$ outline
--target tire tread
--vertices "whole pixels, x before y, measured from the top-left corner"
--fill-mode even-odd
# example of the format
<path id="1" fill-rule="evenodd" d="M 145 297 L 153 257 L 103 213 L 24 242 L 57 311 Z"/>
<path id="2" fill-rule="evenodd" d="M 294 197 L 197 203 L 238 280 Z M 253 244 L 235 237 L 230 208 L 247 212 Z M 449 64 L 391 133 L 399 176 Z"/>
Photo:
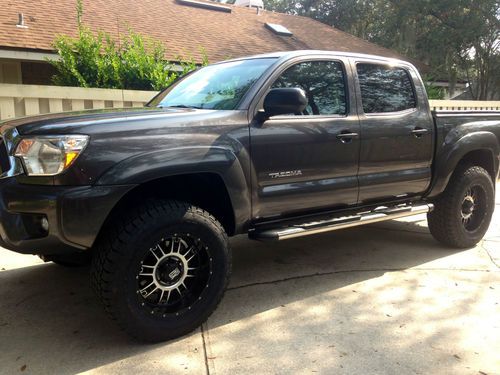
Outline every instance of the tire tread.
<path id="1" fill-rule="evenodd" d="M 148 225 L 148 222 L 157 220 L 159 217 L 167 215 L 175 217 L 179 212 L 195 214 L 216 231 L 226 244 L 228 244 L 228 237 L 223 227 L 215 217 L 206 211 L 188 203 L 171 200 L 153 200 L 133 208 L 126 214 L 117 216 L 113 222 L 108 226 L 97 243 L 91 269 L 91 283 L 93 289 L 104 306 L 105 310 L 112 320 L 117 321 L 121 328 L 137 339 L 149 341 L 143 337 L 138 337 L 137 333 L 130 329 L 117 318 L 117 312 L 112 302 L 112 284 L 118 264 L 123 256 L 123 245 L 133 240 L 134 232 L 140 228 Z M 227 287 L 231 272 L 231 256 L 229 251 L 228 264 L 228 270 L 224 282 L 224 290 Z M 220 302 L 221 297 L 206 316 L 205 321 L 212 314 Z M 151 341 L 160 341 L 154 339 Z"/>
<path id="2" fill-rule="evenodd" d="M 473 246 L 478 241 L 465 239 L 455 221 L 450 219 L 454 213 L 456 201 L 463 198 L 460 195 L 464 185 L 473 178 L 480 176 L 486 177 L 492 185 L 490 174 L 484 168 L 477 166 L 464 165 L 459 167 L 450 180 L 446 189 L 434 202 L 435 206 L 434 210 L 428 214 L 428 226 L 431 233 L 436 240 L 448 246 L 458 248 L 465 248 Z"/>

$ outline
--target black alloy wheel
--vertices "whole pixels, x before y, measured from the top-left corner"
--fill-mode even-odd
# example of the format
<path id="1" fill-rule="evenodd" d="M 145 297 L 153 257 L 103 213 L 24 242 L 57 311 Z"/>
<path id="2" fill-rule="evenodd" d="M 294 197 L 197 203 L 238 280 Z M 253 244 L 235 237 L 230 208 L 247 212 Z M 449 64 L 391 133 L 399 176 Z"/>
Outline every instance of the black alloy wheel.
<path id="1" fill-rule="evenodd" d="M 459 166 L 449 182 L 447 187 L 443 193 L 433 201 L 435 208 L 428 215 L 428 223 L 431 234 L 439 241 L 448 246 L 458 248 L 469 248 L 474 246 L 483 238 L 490 224 L 495 206 L 495 193 L 493 181 L 490 175 L 484 168 L 477 166 Z"/>
<path id="2" fill-rule="evenodd" d="M 111 317 L 132 336 L 143 341 L 156 342 L 175 338 L 188 333 L 200 326 L 214 311 L 221 299 L 227 286 L 231 270 L 231 253 L 227 236 L 221 224 L 208 212 L 184 202 L 159 200 L 146 203 L 118 217 L 99 240 L 95 252 L 92 269 L 92 281 L 95 290 Z"/>
<path id="3" fill-rule="evenodd" d="M 198 238 L 194 238 L 189 234 L 182 235 L 175 234 L 167 239 L 162 238 L 159 242 L 149 249 L 141 263 L 136 277 L 137 281 L 137 293 L 141 304 L 152 314 L 159 314 L 163 316 L 167 314 L 178 314 L 186 309 L 190 309 L 192 305 L 203 298 L 203 293 L 209 286 L 210 277 L 212 272 L 212 261 L 207 246 Z"/>

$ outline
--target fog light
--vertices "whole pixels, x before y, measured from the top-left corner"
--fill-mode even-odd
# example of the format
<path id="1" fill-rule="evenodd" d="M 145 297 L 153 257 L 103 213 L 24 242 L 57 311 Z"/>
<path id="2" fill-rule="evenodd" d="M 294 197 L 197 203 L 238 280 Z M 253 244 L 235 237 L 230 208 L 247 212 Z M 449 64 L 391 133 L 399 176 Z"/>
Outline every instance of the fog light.
<path id="1" fill-rule="evenodd" d="M 49 223 L 47 218 L 46 217 L 42 217 L 41 221 L 40 222 L 42 229 L 46 232 L 50 231 L 49 230 Z"/>
<path id="2" fill-rule="evenodd" d="M 32 214 L 30 213 L 26 214 L 24 213 L 20 215 L 22 219 L 25 233 L 26 231 L 27 238 L 32 239 L 46 237 L 49 232 L 49 222 L 47 216 L 43 214 Z M 21 227 L 20 230 L 23 230 Z"/>

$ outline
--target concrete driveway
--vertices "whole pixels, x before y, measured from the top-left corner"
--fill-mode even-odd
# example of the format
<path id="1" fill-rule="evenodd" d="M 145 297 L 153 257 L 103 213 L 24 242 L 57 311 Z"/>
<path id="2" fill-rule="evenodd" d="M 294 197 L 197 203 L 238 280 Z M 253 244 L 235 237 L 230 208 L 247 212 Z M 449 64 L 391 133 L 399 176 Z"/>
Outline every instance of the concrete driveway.
<path id="1" fill-rule="evenodd" d="M 157 345 L 138 344 L 127 337 L 105 315 L 89 288 L 88 269 L 66 269 L 53 264 L 44 264 L 33 256 L 22 256 L 0 249 L 0 373 L 72 374 L 76 373 L 249 374 L 490 374 L 500 374 L 500 199 L 497 198 L 497 212 L 485 240 L 476 248 L 460 251 L 443 248 L 431 238 L 422 216 L 273 244 L 253 242 L 241 237 L 233 239 L 234 269 L 231 285 L 217 311 L 201 329 L 181 339 Z"/>

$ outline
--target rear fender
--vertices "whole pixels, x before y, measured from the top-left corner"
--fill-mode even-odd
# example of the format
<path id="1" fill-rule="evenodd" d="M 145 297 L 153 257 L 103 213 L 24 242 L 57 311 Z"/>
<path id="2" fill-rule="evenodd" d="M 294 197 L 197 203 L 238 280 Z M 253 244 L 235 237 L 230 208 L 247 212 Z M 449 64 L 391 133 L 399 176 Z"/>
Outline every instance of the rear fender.
<path id="1" fill-rule="evenodd" d="M 453 173 L 462 159 L 469 153 L 475 151 L 488 151 L 491 155 L 494 168 L 494 174 L 498 175 L 500 149 L 497 138 L 494 134 L 488 131 L 479 131 L 463 135 L 457 129 L 449 132 L 440 151 L 436 157 L 436 162 L 434 172 L 433 184 L 428 195 L 430 197 L 436 196 L 444 191 Z"/>

